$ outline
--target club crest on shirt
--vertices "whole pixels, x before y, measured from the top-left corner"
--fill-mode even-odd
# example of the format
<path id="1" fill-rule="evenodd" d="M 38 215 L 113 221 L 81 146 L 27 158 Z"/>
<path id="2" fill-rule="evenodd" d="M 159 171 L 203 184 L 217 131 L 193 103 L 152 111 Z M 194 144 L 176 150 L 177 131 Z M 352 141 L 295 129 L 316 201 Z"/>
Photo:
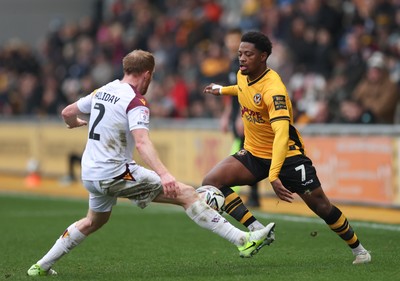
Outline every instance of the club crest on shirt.
<path id="1" fill-rule="evenodd" d="M 271 98 L 273 98 L 273 102 L 274 104 L 275 110 L 287 110 L 286 99 L 287 98 L 283 95 L 276 95 Z"/>
<path id="2" fill-rule="evenodd" d="M 245 149 L 242 149 L 238 151 L 237 154 L 238 156 L 242 156 L 248 153 L 247 152 Z"/>
<path id="3" fill-rule="evenodd" d="M 257 105 L 258 105 L 262 102 L 261 101 L 262 98 L 260 93 L 256 93 L 253 98 L 254 103 Z"/>

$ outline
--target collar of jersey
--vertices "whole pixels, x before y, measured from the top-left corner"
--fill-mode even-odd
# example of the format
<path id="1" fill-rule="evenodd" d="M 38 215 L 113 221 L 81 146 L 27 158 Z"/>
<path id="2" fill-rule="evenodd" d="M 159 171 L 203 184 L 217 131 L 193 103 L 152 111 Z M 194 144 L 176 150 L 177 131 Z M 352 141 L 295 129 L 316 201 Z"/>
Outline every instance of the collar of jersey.
<path id="1" fill-rule="evenodd" d="M 268 67 L 259 77 L 252 81 L 248 81 L 248 86 L 250 86 L 256 83 L 266 75 L 270 70 Z"/>

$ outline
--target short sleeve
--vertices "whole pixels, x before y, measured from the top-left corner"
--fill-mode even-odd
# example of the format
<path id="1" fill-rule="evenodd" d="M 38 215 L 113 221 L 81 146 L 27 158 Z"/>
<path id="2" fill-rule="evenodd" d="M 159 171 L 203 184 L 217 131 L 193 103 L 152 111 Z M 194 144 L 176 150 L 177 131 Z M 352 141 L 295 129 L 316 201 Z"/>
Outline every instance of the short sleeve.
<path id="1" fill-rule="evenodd" d="M 138 106 L 128 111 L 127 116 L 128 114 L 129 130 L 131 131 L 137 129 L 149 129 L 150 112 L 148 108 L 144 106 Z"/>
<path id="2" fill-rule="evenodd" d="M 93 93 L 81 98 L 77 101 L 78 110 L 79 109 L 82 113 L 86 114 L 89 114 L 91 110 L 92 98 L 93 97 L 92 95 Z"/>

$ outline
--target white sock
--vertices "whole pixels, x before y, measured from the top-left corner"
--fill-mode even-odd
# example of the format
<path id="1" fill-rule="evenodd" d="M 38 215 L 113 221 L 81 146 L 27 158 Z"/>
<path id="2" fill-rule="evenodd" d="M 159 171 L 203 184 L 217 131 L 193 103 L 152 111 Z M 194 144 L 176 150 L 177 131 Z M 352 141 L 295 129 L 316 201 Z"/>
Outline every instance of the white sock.
<path id="1" fill-rule="evenodd" d="M 362 246 L 361 242 L 356 248 L 352 249 L 351 249 L 353 253 L 354 256 L 355 254 L 355 256 L 362 253 L 366 252 L 366 249 Z"/>
<path id="2" fill-rule="evenodd" d="M 74 223 L 68 227 L 55 243 L 53 246 L 42 259 L 37 262 L 43 270 L 49 270 L 56 261 L 60 259 L 63 255 L 67 253 L 84 240 L 87 237 L 79 231 L 75 225 L 77 223 Z"/>
<path id="3" fill-rule="evenodd" d="M 260 222 L 256 220 L 257 221 L 255 221 L 248 226 L 248 228 L 250 231 L 254 231 L 259 230 L 264 228 L 265 226 L 260 223 Z"/>
<path id="4" fill-rule="evenodd" d="M 238 246 L 242 246 L 246 241 L 246 233 L 240 230 L 235 227 L 224 218 L 217 212 L 210 207 L 204 202 L 200 200 L 195 202 L 188 208 L 186 210 L 187 215 L 197 224 L 202 227 L 208 229 L 217 234 L 223 238 L 234 244 Z"/>

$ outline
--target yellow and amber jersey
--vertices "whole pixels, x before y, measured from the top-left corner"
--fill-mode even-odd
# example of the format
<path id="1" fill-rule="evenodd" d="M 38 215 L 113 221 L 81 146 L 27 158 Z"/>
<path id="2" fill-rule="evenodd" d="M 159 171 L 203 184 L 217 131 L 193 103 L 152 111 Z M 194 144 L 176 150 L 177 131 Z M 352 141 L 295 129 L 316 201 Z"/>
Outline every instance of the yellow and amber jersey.
<path id="1" fill-rule="evenodd" d="M 304 153 L 304 145 L 301 137 L 299 133 L 293 125 L 292 105 L 285 86 L 276 72 L 271 69 L 267 69 L 262 75 L 253 81 L 248 81 L 247 76 L 243 75 L 239 71 L 237 75 L 237 85 L 228 86 L 221 89 L 221 94 L 228 95 L 237 95 L 241 108 L 241 113 L 244 126 L 245 141 L 244 148 L 249 151 L 255 156 L 266 159 L 272 159 L 273 146 L 275 134 L 271 124 L 279 120 L 287 120 L 289 123 L 289 138 L 285 157 L 296 155 Z"/>

